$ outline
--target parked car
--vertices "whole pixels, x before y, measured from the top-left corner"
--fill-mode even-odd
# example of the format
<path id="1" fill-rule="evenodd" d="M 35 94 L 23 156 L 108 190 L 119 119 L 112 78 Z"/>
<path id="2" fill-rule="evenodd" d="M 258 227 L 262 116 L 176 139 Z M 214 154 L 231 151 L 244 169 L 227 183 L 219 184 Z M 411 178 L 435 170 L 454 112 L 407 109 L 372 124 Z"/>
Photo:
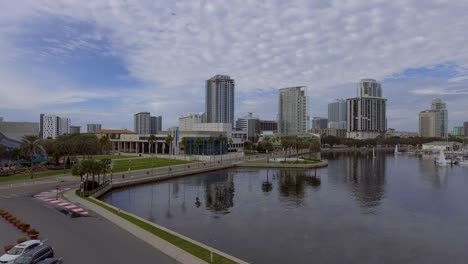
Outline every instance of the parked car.
<path id="1" fill-rule="evenodd" d="M 5 254 L 0 257 L 0 263 L 3 264 L 9 264 L 13 263 L 16 259 L 26 252 L 42 244 L 43 243 L 39 240 L 31 240 L 23 242 L 17 245 L 11 249 Z"/>
<path id="2" fill-rule="evenodd" d="M 49 246 L 44 244 L 35 247 L 32 249 L 26 252 L 16 259 L 13 263 L 16 264 L 36 264 L 45 259 L 54 257 L 54 253 L 53 249 Z"/>
<path id="3" fill-rule="evenodd" d="M 37 263 L 38 264 L 62 264 L 63 262 L 61 258 L 48 258 L 46 259 L 45 259 Z"/>

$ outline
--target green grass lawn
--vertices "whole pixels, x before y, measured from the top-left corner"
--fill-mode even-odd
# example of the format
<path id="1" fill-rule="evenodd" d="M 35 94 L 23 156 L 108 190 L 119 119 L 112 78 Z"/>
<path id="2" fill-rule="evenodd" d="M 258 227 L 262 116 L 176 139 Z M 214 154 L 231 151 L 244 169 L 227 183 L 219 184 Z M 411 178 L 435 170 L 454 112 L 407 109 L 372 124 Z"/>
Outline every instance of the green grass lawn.
<path id="1" fill-rule="evenodd" d="M 119 216 L 124 219 L 145 230 L 170 243 L 199 258 L 207 262 L 210 262 L 210 251 L 204 248 L 184 239 L 180 237 L 163 230 L 123 212 L 118 212 L 114 208 L 107 206 L 103 203 L 93 198 L 84 198 L 89 201 L 101 207 L 110 212 Z M 213 263 L 226 264 L 233 264 L 237 262 L 235 262 L 215 253 L 213 255 Z"/>
<path id="2" fill-rule="evenodd" d="M 10 182 L 26 180 L 30 180 L 31 178 L 30 172 L 26 174 L 23 174 L 7 176 L 0 176 L 0 182 Z M 58 175 L 62 175 L 64 171 L 62 170 L 50 170 L 48 171 L 36 173 L 38 172 L 33 173 L 34 179 L 52 176 Z M 67 173 L 71 170 L 66 170 L 66 174 Z"/>
<path id="3" fill-rule="evenodd" d="M 154 166 L 154 168 L 184 164 L 190 163 L 190 161 L 176 160 L 172 159 L 152 158 L 137 158 L 139 159 L 118 160 L 114 161 L 114 165 L 113 170 L 114 173 L 127 171 L 129 167 L 131 171 L 136 170 L 148 169 L 152 168 L 152 163 Z"/>
<path id="4" fill-rule="evenodd" d="M 124 155 L 96 155 L 92 157 L 97 160 L 108 159 L 114 160 L 125 159 L 133 159 L 142 158 L 138 156 Z"/>

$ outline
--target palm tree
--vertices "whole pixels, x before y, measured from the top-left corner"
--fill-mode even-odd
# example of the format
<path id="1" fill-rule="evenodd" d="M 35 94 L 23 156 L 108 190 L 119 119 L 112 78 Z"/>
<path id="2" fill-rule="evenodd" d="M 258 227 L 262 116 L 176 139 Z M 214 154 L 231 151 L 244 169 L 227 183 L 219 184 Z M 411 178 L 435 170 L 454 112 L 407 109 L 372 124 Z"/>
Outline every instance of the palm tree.
<path id="1" fill-rule="evenodd" d="M 103 175 L 103 179 L 102 181 L 104 184 L 106 174 L 107 172 L 110 168 L 112 163 L 111 159 L 105 158 L 107 159 L 103 159 L 99 162 L 101 163 L 101 167 Z"/>
<path id="2" fill-rule="evenodd" d="M 197 137 L 195 140 L 195 144 L 197 147 L 197 155 L 200 155 L 200 148 L 201 142 L 201 138 Z"/>
<path id="3" fill-rule="evenodd" d="M 174 139 L 171 135 L 167 135 L 165 140 L 167 145 L 169 146 L 169 154 L 170 156 L 172 152 L 172 148 L 171 144 Z"/>
<path id="4" fill-rule="evenodd" d="M 83 177 L 85 173 L 86 173 L 82 164 L 81 163 L 77 163 L 73 165 L 72 170 L 71 172 L 73 176 L 79 176 L 80 178 L 80 192 L 81 190 L 83 181 Z"/>
<path id="5" fill-rule="evenodd" d="M 112 144 L 108 136 L 106 134 L 99 139 L 99 143 L 101 151 L 101 153 L 108 153 L 112 145 L 110 144 Z"/>
<path id="6" fill-rule="evenodd" d="M 156 136 L 152 134 L 151 134 L 148 139 L 149 146 L 149 150 L 151 154 L 152 168 L 152 176 L 153 174 L 154 163 L 153 154 L 152 147 L 151 147 L 156 141 Z"/>
<path id="7" fill-rule="evenodd" d="M 232 138 L 229 138 L 228 141 L 228 145 L 229 143 L 228 148 L 229 150 L 229 146 L 232 146 L 233 142 Z M 230 164 L 231 162 L 231 152 L 229 152 Z"/>
<path id="8" fill-rule="evenodd" d="M 34 162 L 33 158 L 40 152 L 45 153 L 45 151 L 41 144 L 40 145 L 41 141 L 38 137 L 38 136 L 32 135 L 27 135 L 23 137 L 21 141 L 21 146 L 20 148 L 22 153 L 26 156 L 28 156 L 31 162 L 31 179 L 33 178 Z"/>

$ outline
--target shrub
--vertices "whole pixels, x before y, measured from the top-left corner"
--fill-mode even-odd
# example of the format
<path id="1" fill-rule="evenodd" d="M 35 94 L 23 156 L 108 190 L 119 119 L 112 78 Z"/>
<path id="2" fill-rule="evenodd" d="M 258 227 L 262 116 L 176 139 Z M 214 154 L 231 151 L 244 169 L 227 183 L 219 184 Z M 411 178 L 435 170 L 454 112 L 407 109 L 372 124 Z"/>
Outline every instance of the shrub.
<path id="1" fill-rule="evenodd" d="M 4 246 L 4 252 L 6 253 L 14 247 L 13 245 L 8 245 Z"/>
<path id="2" fill-rule="evenodd" d="M 35 235 L 39 233 L 36 229 L 32 228 L 30 228 L 27 232 L 28 235 Z"/>

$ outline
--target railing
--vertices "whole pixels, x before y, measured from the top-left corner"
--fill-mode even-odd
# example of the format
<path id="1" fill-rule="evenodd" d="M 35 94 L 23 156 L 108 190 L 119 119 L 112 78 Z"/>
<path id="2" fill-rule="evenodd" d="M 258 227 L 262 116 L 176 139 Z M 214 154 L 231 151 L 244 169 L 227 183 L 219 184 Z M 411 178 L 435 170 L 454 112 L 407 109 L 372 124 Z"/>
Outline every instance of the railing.
<path id="1" fill-rule="evenodd" d="M 81 197 L 87 197 L 91 196 L 104 189 L 110 185 L 110 182 L 104 182 L 106 183 L 102 184 L 96 188 L 92 190 L 87 191 L 83 191 L 80 189 L 76 190 L 76 194 Z"/>

